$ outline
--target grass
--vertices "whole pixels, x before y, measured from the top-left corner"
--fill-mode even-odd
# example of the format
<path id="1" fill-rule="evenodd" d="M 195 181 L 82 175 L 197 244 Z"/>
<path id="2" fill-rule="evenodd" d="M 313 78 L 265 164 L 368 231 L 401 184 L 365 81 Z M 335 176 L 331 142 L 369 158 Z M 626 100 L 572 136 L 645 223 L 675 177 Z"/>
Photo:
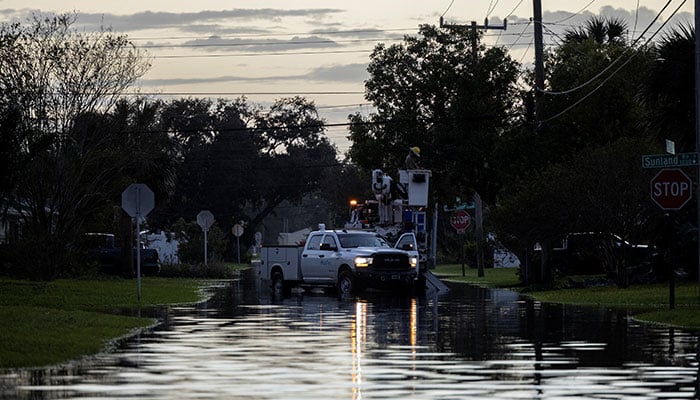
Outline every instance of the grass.
<path id="1" fill-rule="evenodd" d="M 465 283 L 476 285 L 489 287 L 508 288 L 519 286 L 520 282 L 517 268 L 488 268 L 484 270 L 484 276 L 479 278 L 477 269 L 472 269 L 467 266 L 465 269 L 465 276 L 462 276 L 462 268 L 461 264 L 447 264 L 443 265 L 438 265 L 432 272 L 437 276 L 446 281 Z"/>
<path id="2" fill-rule="evenodd" d="M 52 365 L 104 350 L 112 340 L 128 334 L 134 330 L 154 324 L 154 319 L 123 315 L 124 310 L 136 311 L 140 309 L 169 304 L 192 303 L 201 300 L 200 281 L 180 279 L 143 278 L 141 289 L 141 302 L 138 298 L 136 280 L 109 279 L 103 280 L 60 280 L 49 282 L 34 282 L 18 280 L 0 279 L 0 368 L 14 368 Z"/>
<path id="3" fill-rule="evenodd" d="M 635 315 L 635 319 L 642 321 L 656 323 L 661 323 L 665 325 L 696 329 L 700 328 L 700 312 L 697 307 L 692 308 L 678 308 L 674 310 L 655 311 L 642 313 Z"/>
<path id="4" fill-rule="evenodd" d="M 676 309 L 669 310 L 669 289 L 667 284 L 634 285 L 624 289 L 614 286 L 594 287 L 582 289 L 573 289 L 529 292 L 528 295 L 539 301 L 583 305 L 599 306 L 631 309 L 636 313 L 634 318 L 643 321 L 687 328 L 700 328 L 700 299 L 698 295 L 698 286 L 694 283 L 684 283 L 676 286 L 675 295 Z"/>
<path id="5" fill-rule="evenodd" d="M 554 302 L 572 304 L 579 304 L 629 308 L 640 310 L 662 308 L 667 308 L 669 303 L 669 289 L 667 284 L 650 284 L 648 285 L 634 285 L 627 288 L 619 288 L 615 286 L 607 286 L 576 289 L 541 291 L 527 293 L 538 300 L 546 302 Z M 697 285 L 685 283 L 676 287 L 676 307 L 698 307 L 698 296 Z"/>
<path id="6" fill-rule="evenodd" d="M 0 306 L 0 321 L 3 321 L 3 328 L 0 332 L 0 368 L 32 367 L 59 363 L 88 354 L 94 354 L 104 350 L 110 339 L 123 336 L 136 328 L 149 326 L 154 323 L 152 319 L 120 316 L 84 311 L 68 311 L 49 308 L 16 306 Z"/>
<path id="7" fill-rule="evenodd" d="M 225 263 L 226 267 L 235 272 L 245 270 L 250 268 L 252 264 L 248 263 L 240 263 L 242 264 L 234 263 Z"/>

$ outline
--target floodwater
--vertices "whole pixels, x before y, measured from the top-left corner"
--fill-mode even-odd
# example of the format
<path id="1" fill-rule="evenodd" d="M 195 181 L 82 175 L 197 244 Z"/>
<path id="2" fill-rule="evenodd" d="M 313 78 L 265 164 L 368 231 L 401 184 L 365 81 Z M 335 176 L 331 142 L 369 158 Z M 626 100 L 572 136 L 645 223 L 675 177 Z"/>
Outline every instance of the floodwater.
<path id="1" fill-rule="evenodd" d="M 170 308 L 163 315 L 164 325 L 127 341 L 113 351 L 70 365 L 43 369 L 0 372 L 0 398 L 39 399 L 88 398 L 127 399 L 389 399 L 680 399 L 697 397 L 698 361 L 698 333 L 636 323 L 625 312 L 543 304 L 522 299 L 512 292 L 456 286 L 444 297 L 392 297 L 376 292 L 346 301 L 326 294 L 296 294 L 280 301 L 271 301 L 268 291 L 255 284 L 252 273 L 244 273 L 241 279 L 211 287 L 212 299 L 196 306 Z"/>

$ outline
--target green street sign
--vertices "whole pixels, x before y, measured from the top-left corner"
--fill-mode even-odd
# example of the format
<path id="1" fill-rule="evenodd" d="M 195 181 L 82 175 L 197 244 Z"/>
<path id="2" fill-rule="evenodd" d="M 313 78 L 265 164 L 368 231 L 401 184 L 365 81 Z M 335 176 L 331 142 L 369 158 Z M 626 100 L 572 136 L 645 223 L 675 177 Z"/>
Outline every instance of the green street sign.
<path id="1" fill-rule="evenodd" d="M 699 153 L 695 152 L 689 153 L 670 154 L 650 155 L 642 155 L 642 168 L 665 168 L 672 167 L 695 166 L 700 165 L 700 160 Z"/>

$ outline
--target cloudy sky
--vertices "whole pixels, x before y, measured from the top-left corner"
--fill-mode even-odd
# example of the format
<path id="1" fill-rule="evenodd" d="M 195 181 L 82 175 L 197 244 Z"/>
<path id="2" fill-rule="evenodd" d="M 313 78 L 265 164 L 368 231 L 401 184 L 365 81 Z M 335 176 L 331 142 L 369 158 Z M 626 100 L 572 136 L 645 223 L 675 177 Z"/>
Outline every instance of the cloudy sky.
<path id="1" fill-rule="evenodd" d="M 514 57 L 526 65 L 532 64 L 534 56 L 532 46 L 532 0 L 441 0 L 425 1 L 403 0 L 298 0 L 293 2 L 280 0 L 233 1 L 131 0 L 113 1 L 74 0 L 0 0 L 0 21 L 25 21 L 34 14 L 74 12 L 78 14 L 77 27 L 87 31 L 104 26 L 125 34 L 151 57 L 153 66 L 140 82 L 140 90 L 161 97 L 235 97 L 246 95 L 250 102 L 265 105 L 277 98 L 299 94 L 314 100 L 327 123 L 344 123 L 350 113 L 372 111 L 362 96 L 370 52 L 376 43 L 396 44 L 405 35 L 415 35 L 419 24 L 437 24 L 442 14 L 447 23 L 469 24 L 473 19 L 481 24 L 488 17 L 492 25 L 502 24 L 504 18 L 508 18 L 508 30 L 488 30 L 485 38 L 487 45 L 506 46 Z M 557 45 L 563 31 L 579 25 L 592 15 L 617 16 L 629 22 L 630 35 L 639 36 L 668 3 L 667 7 L 650 33 L 681 7 L 668 25 L 693 24 L 693 2 L 680 0 L 542 0 L 545 46 Z M 331 127 L 328 134 L 343 152 L 348 148 L 345 127 Z"/>

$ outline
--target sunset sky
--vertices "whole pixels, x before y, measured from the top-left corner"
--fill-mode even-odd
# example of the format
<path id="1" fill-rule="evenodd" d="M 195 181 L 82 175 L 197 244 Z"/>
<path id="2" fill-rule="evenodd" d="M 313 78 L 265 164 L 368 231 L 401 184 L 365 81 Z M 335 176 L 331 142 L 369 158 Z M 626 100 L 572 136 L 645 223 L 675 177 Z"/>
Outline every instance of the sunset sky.
<path id="1" fill-rule="evenodd" d="M 368 113 L 372 110 L 363 98 L 364 82 L 370 52 L 377 43 L 396 44 L 405 35 L 415 35 L 420 24 L 438 24 L 441 14 L 447 23 L 468 24 L 474 19 L 481 25 L 488 16 L 491 25 L 502 25 L 504 17 L 508 19 L 508 29 L 486 31 L 485 42 L 488 46 L 498 45 L 507 47 L 514 58 L 529 66 L 534 58 L 532 43 L 532 0 L 450 0 L 430 1 L 382 0 L 378 1 L 298 0 L 293 2 L 277 0 L 236 1 L 124 0 L 120 2 L 53 0 L 0 0 L 0 21 L 25 21 L 34 14 L 76 12 L 76 27 L 82 30 L 97 29 L 101 25 L 125 34 L 152 58 L 152 68 L 139 83 L 140 90 L 164 98 L 196 97 L 233 98 L 245 95 L 251 103 L 266 105 L 277 98 L 299 94 L 313 100 L 328 123 L 347 123 L 347 115 L 356 112 Z M 627 20 L 631 36 L 639 36 L 666 4 L 670 3 L 647 36 L 652 33 L 680 7 L 668 26 L 693 25 L 693 2 L 680 0 L 607 0 L 542 0 L 545 46 L 556 46 L 565 30 L 578 26 L 593 15 L 615 16 Z M 342 153 L 348 147 L 346 127 L 332 127 L 327 131 Z"/>

